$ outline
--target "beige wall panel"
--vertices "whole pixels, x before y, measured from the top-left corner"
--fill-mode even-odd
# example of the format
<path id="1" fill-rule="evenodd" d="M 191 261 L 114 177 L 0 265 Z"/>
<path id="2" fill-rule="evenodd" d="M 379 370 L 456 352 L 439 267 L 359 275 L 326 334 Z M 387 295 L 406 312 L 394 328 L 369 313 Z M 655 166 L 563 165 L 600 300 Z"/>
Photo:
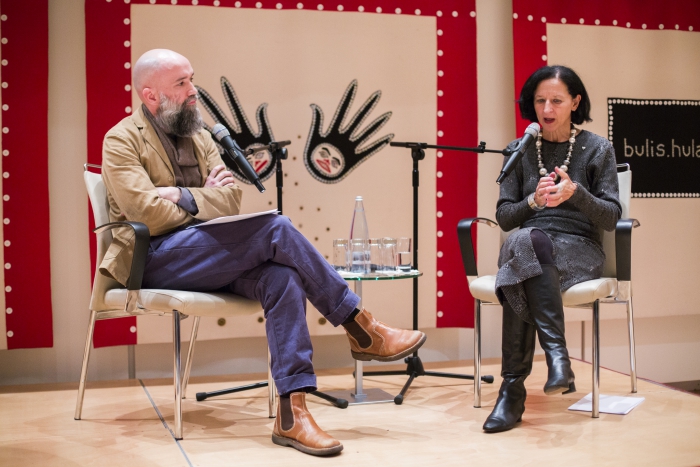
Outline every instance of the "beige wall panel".
<path id="1" fill-rule="evenodd" d="M 607 135 L 607 97 L 617 97 L 667 99 L 700 99 L 700 81 L 692 77 L 700 76 L 700 33 L 666 30 L 645 31 L 611 27 L 547 24 L 548 63 L 570 66 L 579 73 L 591 97 L 593 122 L 584 126 L 598 135 Z M 700 199 L 648 199 L 634 198 L 631 202 L 631 215 L 640 220 L 642 227 L 633 232 L 633 279 L 636 317 L 644 317 L 695 314 L 700 313 L 700 308 L 687 291 L 695 289 L 700 281 L 700 250 L 697 246 L 697 233 L 700 229 Z M 634 159 L 630 165 L 634 173 Z"/>
<path id="2" fill-rule="evenodd" d="M 226 76 L 231 83 L 255 131 L 255 111 L 260 104 L 268 102 L 268 116 L 275 139 L 290 139 L 289 160 L 284 162 L 284 212 L 325 257 L 332 257 L 332 239 L 348 237 L 355 196 L 363 196 L 371 237 L 411 235 L 412 194 L 411 181 L 412 162 L 408 150 L 387 147 L 361 164 L 342 181 L 335 184 L 319 183 L 309 174 L 302 160 L 311 121 L 311 103 L 319 104 L 324 114 L 323 130 L 327 128 L 349 83 L 356 78 L 359 85 L 349 116 L 353 115 L 374 91 L 382 90 L 381 100 L 361 128 L 385 112 L 393 112 L 391 119 L 370 141 L 394 132 L 396 141 L 425 141 L 434 144 L 436 132 L 436 47 L 435 18 L 427 17 L 308 11 L 285 11 L 157 5 L 133 5 L 131 9 L 132 63 L 145 51 L 157 47 L 169 48 L 188 56 L 195 70 L 195 83 L 207 90 L 225 111 L 230 115 L 220 87 L 220 76 Z M 436 262 L 435 181 L 435 151 L 430 151 L 421 163 L 420 210 L 420 266 L 425 275 L 420 281 L 420 327 L 435 327 Z M 411 280 L 364 285 L 364 304 L 386 322 L 408 327 L 412 324 Z M 256 317 L 239 318 L 236 326 L 217 327 L 216 321 L 202 322 L 200 336 L 225 337 L 261 334 Z M 274 175 L 265 184 L 267 191 L 262 195 L 249 185 L 244 185 L 243 212 L 254 212 L 277 207 Z M 343 331 L 318 321 L 321 316 L 309 306 L 308 320 L 312 334 L 334 334 Z M 140 319 L 139 334 L 152 328 Z M 170 325 L 166 325 L 159 335 L 168 338 Z M 205 121 L 213 122 L 204 110 Z"/>

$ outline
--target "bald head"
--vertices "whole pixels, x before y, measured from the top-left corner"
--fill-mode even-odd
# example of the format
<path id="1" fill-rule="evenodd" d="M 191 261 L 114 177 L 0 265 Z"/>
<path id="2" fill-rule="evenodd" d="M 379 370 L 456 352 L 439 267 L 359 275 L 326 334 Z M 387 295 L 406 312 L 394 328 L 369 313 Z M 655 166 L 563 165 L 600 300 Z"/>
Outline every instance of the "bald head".
<path id="1" fill-rule="evenodd" d="M 140 99 L 154 115 L 157 109 L 162 96 L 164 95 L 178 103 L 182 103 L 186 99 L 197 93 L 192 83 L 193 69 L 188 59 L 179 53 L 166 49 L 153 49 L 144 53 L 136 62 L 133 68 L 133 78 L 135 90 Z"/>

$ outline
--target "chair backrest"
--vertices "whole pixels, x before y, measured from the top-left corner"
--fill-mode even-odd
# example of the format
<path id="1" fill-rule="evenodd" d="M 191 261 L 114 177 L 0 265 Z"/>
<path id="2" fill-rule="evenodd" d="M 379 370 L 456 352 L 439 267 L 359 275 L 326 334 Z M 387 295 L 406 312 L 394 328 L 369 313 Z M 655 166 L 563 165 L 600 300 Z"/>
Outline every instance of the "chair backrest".
<path id="1" fill-rule="evenodd" d="M 90 306 L 91 310 L 101 311 L 107 308 L 104 302 L 104 296 L 107 291 L 111 289 L 122 287 L 118 282 L 101 274 L 98 269 L 112 241 L 112 231 L 108 230 L 97 235 L 96 268 L 93 283 L 93 287 Z M 100 226 L 109 222 L 109 207 L 106 189 L 101 174 L 90 172 L 88 168 L 100 169 L 99 166 L 85 164 L 84 170 L 84 180 L 90 201 L 96 226 Z"/>
<path id="2" fill-rule="evenodd" d="M 622 208 L 622 213 L 621 218 L 629 218 L 630 211 L 631 189 L 631 185 L 632 173 L 628 164 L 617 164 L 617 172 L 619 188 L 619 198 Z M 606 257 L 603 270 L 603 277 L 616 277 L 615 234 L 614 230 L 610 232 L 601 230 L 603 247 Z M 501 244 L 503 244 L 508 237 L 517 230 L 517 228 L 507 232 L 501 231 Z"/>
<path id="3" fill-rule="evenodd" d="M 621 218 L 630 218 L 631 185 L 632 173 L 628 164 L 617 164 L 619 191 L 619 198 L 622 209 L 622 213 Z M 615 236 L 615 230 L 611 231 L 602 231 L 602 237 L 603 247 L 606 257 L 603 270 L 603 277 L 616 277 L 616 271 Z"/>

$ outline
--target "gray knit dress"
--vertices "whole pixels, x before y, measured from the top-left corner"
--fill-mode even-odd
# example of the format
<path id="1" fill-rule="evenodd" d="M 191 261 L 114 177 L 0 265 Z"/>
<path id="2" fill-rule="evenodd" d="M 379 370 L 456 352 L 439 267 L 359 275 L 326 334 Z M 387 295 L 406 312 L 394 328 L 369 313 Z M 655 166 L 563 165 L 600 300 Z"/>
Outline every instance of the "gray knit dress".
<path id="1" fill-rule="evenodd" d="M 621 206 L 619 201 L 615 154 L 611 142 L 601 137 L 584 130 L 577 135 L 570 162 L 568 173 L 572 181 L 578 185 L 572 197 L 557 207 L 536 211 L 529 207 L 527 197 L 535 191 L 539 178 L 536 148 L 533 142 L 513 171 L 501 184 L 496 216 L 502 230 L 507 232 L 519 227 L 503 244 L 499 255 L 496 291 L 501 303 L 507 301 L 518 315 L 526 321 L 533 323 L 522 281 L 541 274 L 542 270 L 535 254 L 530 237 L 531 229 L 541 229 L 553 242 L 555 263 L 560 273 L 560 286 L 563 291 L 580 282 L 601 277 L 605 256 L 602 246 L 602 229 L 612 231 L 621 215 Z M 561 166 L 566 158 L 569 142 L 551 143 L 542 139 L 542 160 L 548 173 L 554 172 L 554 166 Z M 515 148 L 517 140 L 510 143 L 509 148 Z"/>

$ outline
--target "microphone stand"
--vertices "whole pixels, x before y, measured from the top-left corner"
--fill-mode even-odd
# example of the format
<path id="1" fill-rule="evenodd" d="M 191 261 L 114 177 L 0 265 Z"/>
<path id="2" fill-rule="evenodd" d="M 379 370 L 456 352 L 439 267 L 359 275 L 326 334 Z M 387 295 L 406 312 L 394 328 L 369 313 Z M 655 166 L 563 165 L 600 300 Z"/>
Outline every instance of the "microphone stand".
<path id="1" fill-rule="evenodd" d="M 291 141 L 283 141 L 279 142 L 271 142 L 270 144 L 254 148 L 247 149 L 244 153 L 246 156 L 266 149 L 270 152 L 273 164 L 276 164 L 275 172 L 276 180 L 277 202 L 277 209 L 282 216 L 283 209 L 283 201 L 282 197 L 284 176 L 282 168 L 282 160 L 288 159 L 288 151 L 284 146 L 291 144 Z M 220 390 L 196 393 L 196 401 L 202 401 L 208 398 L 240 392 L 252 389 L 262 388 L 268 386 L 268 381 L 261 382 Z M 338 408 L 348 408 L 348 401 L 344 399 L 334 397 L 319 391 L 312 391 L 311 394 L 328 401 Z"/>
<path id="2" fill-rule="evenodd" d="M 478 146 L 473 148 L 465 147 L 448 146 L 414 142 L 391 142 L 390 146 L 397 147 L 410 148 L 413 162 L 412 176 L 413 196 L 413 242 L 414 246 L 413 261 L 413 268 L 418 270 L 418 198 L 419 176 L 419 162 L 425 158 L 425 149 L 435 149 L 461 151 L 480 153 L 498 153 L 508 157 L 513 152 L 507 149 L 497 150 L 486 149 L 486 143 L 481 141 Z M 402 404 L 405 394 L 416 377 L 423 376 L 431 376 L 462 379 L 473 380 L 475 376 L 460 374 L 426 371 L 416 350 L 413 355 L 404 359 L 407 366 L 406 370 L 392 371 L 380 371 L 364 372 L 364 376 L 405 375 L 410 376 L 399 394 L 393 399 L 396 405 Z M 418 331 L 418 277 L 414 277 L 413 282 L 413 329 Z M 492 375 L 484 375 L 480 379 L 487 383 L 493 383 L 494 379 Z"/>

